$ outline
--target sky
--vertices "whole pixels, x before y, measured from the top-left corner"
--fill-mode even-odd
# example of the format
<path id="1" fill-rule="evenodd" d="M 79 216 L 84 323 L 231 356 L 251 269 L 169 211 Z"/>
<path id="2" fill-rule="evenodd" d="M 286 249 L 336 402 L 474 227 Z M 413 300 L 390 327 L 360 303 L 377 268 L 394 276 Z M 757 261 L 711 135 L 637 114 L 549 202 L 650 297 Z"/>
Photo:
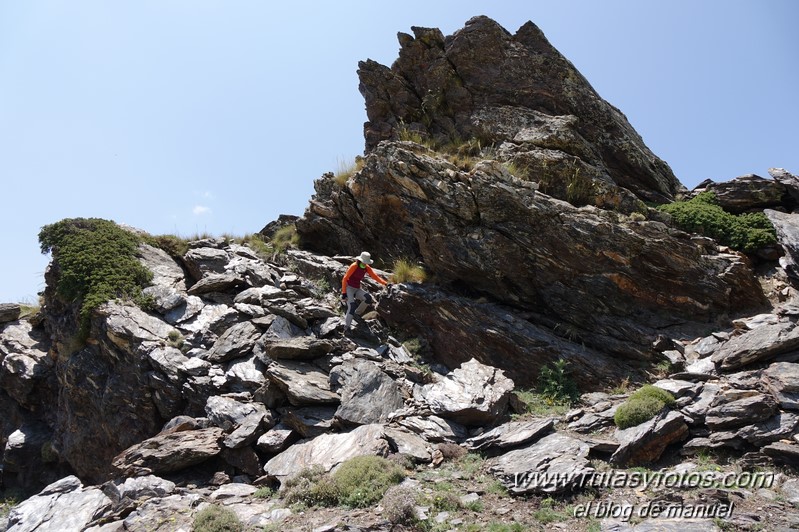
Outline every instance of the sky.
<path id="1" fill-rule="evenodd" d="M 256 232 L 281 213 L 301 215 L 313 193 L 313 180 L 348 163 L 363 152 L 364 101 L 358 90 L 357 63 L 368 58 L 389 66 L 398 55 L 397 32 L 411 33 L 411 26 L 438 27 L 447 35 L 459 30 L 471 16 L 487 15 L 512 32 L 532 20 L 604 98 L 623 112 L 653 152 L 666 161 L 688 189 L 709 178 L 722 182 L 751 172 L 768 178 L 767 169 L 778 166 L 799 175 L 799 31 L 799 2 L 792 0 L 605 0 L 451 1 L 447 0 L 266 2 L 259 0 L 0 0 L 0 302 L 36 302 L 49 256 L 40 254 L 37 236 L 41 227 L 68 217 L 101 217 L 156 233 L 189 236 L 199 233 L 242 235 Z"/>

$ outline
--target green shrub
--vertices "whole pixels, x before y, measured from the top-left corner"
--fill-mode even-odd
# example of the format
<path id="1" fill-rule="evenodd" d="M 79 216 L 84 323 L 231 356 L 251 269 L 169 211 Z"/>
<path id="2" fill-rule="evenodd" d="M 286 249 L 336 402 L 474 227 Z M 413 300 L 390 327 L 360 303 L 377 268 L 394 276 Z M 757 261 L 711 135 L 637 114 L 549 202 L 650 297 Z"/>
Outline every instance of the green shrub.
<path id="1" fill-rule="evenodd" d="M 669 392 L 651 385 L 646 385 L 630 395 L 627 401 L 618 407 L 614 416 L 614 423 L 621 429 L 629 428 L 647 421 L 651 419 L 666 407 L 672 407 L 675 403 L 675 399 Z"/>
<path id="2" fill-rule="evenodd" d="M 418 283 L 422 283 L 426 281 L 427 275 L 424 269 L 419 265 L 413 263 L 409 260 L 405 259 L 400 259 L 395 261 L 392 270 L 391 280 L 396 283 L 405 283 L 409 282 Z"/>
<path id="3" fill-rule="evenodd" d="M 140 304 L 146 302 L 141 290 L 152 280 L 152 274 L 135 258 L 141 238 L 137 235 L 120 227 L 112 221 L 94 218 L 73 218 L 44 226 L 38 235 L 42 253 L 52 253 L 61 268 L 56 290 L 60 297 L 70 302 L 80 302 L 80 336 L 87 335 L 92 311 L 103 303 L 116 298 L 130 299 Z"/>
<path id="4" fill-rule="evenodd" d="M 576 385 L 569 375 L 568 367 L 568 362 L 562 358 L 550 365 L 543 366 L 539 372 L 538 385 L 538 391 L 540 395 L 549 400 L 556 403 L 564 403 L 571 404 L 579 398 L 579 393 Z"/>
<path id="5" fill-rule="evenodd" d="M 284 497 L 289 504 L 301 503 L 307 506 L 328 506 L 345 505 L 351 507 L 365 507 L 373 505 L 381 499 L 389 487 L 402 481 L 405 475 L 401 467 L 385 458 L 374 456 L 360 456 L 344 461 L 333 474 L 327 474 L 318 466 L 304 470 L 286 482 Z"/>
<path id="6" fill-rule="evenodd" d="M 333 475 L 333 480 L 339 488 L 341 493 L 340 503 L 353 507 L 365 507 L 373 505 L 381 499 L 389 487 L 402 481 L 405 477 L 403 470 L 396 464 L 384 458 L 376 456 L 359 456 L 342 463 Z"/>
<path id="7" fill-rule="evenodd" d="M 290 224 L 280 228 L 273 235 L 271 242 L 274 248 L 277 253 L 284 253 L 287 249 L 299 247 L 299 235 L 294 224 Z"/>
<path id="8" fill-rule="evenodd" d="M 723 210 L 718 204 L 715 194 L 711 192 L 703 192 L 688 201 L 679 201 L 660 206 L 659 210 L 669 213 L 676 226 L 685 231 L 696 233 L 713 238 L 721 244 L 748 253 L 753 252 L 760 248 L 776 243 L 776 232 L 767 217 L 762 213 L 749 213 L 736 216 Z"/>
<path id="9" fill-rule="evenodd" d="M 195 517 L 192 528 L 193 532 L 240 532 L 245 529 L 236 514 L 230 509 L 217 505 L 209 505 L 198 513 Z"/>
<path id="10" fill-rule="evenodd" d="M 263 499 L 269 499 L 275 495 L 275 491 L 268 487 L 262 487 L 253 492 L 253 497 Z"/>

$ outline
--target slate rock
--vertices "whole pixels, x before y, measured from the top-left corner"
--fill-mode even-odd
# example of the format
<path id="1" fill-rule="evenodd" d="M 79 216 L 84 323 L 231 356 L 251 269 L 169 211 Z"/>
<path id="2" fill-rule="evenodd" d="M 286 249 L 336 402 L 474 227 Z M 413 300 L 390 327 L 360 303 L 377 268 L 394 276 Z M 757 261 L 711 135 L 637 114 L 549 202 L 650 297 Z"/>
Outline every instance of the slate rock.
<path id="1" fill-rule="evenodd" d="M 264 338 L 263 343 L 263 347 L 266 355 L 274 359 L 303 360 L 310 360 L 321 357 L 328 354 L 335 348 L 336 344 L 328 340 L 320 339 L 313 336 L 299 336 L 286 339 L 274 338 Z"/>
<path id="2" fill-rule="evenodd" d="M 724 370 L 733 370 L 741 368 L 747 365 L 771 359 L 779 355 L 799 348 L 799 327 L 794 323 L 786 321 L 770 325 L 765 325 L 748 331 L 725 342 L 712 356 L 712 361 L 718 365 Z"/>
<path id="3" fill-rule="evenodd" d="M 736 394 L 726 393 L 718 395 L 713 404 L 708 410 L 705 416 L 705 422 L 710 429 L 715 431 L 743 426 L 767 419 L 776 413 L 777 406 L 773 396 L 754 392 L 739 398 Z"/>
<path id="4" fill-rule="evenodd" d="M 219 396 L 212 396 L 207 399 L 205 407 L 205 412 L 211 423 L 227 431 L 242 425 L 249 419 L 255 417 L 263 418 L 269 415 L 267 407 L 261 403 L 251 402 L 242 402 L 233 397 Z"/>
<path id="5" fill-rule="evenodd" d="M 111 508 L 112 502 L 99 488 L 84 488 L 79 479 L 74 476 L 68 476 L 44 488 L 40 493 L 29 498 L 10 510 L 7 532 L 58 532 L 83 530 L 95 519 Z"/>
<path id="6" fill-rule="evenodd" d="M 404 400 L 400 389 L 396 382 L 384 372 L 373 362 L 361 359 L 348 360 L 331 370 L 330 382 L 337 382 L 340 386 L 341 405 L 337 409 L 335 416 L 338 421 L 346 426 L 363 425 L 387 421 L 390 414 L 404 406 Z"/>
<path id="7" fill-rule="evenodd" d="M 221 362 L 245 356 L 251 351 L 262 334 L 258 328 L 248 321 L 231 326 L 222 334 L 209 352 L 206 359 L 211 362 Z"/>
<path id="8" fill-rule="evenodd" d="M 281 416 L 281 422 L 291 428 L 304 438 L 313 438 L 330 431 L 333 425 L 336 408 L 327 406 L 311 406 L 307 407 L 288 407 L 279 409 Z"/>
<path id="9" fill-rule="evenodd" d="M 409 416 L 398 421 L 401 426 L 406 428 L 419 435 L 426 441 L 435 443 L 442 442 L 458 442 L 463 441 L 468 438 L 468 433 L 465 427 L 453 421 L 449 420 L 433 415 L 427 416 Z"/>
<path id="10" fill-rule="evenodd" d="M 560 432 L 555 432 L 528 446 L 512 450 L 496 458 L 488 469 L 512 494 L 543 493 L 558 493 L 578 487 L 583 479 L 591 476 L 594 472 L 587 458 L 590 448 L 586 443 Z"/>
<path id="11" fill-rule="evenodd" d="M 791 362 L 780 362 L 772 364 L 762 373 L 768 389 L 779 403 L 780 407 L 785 410 L 799 410 L 799 363 Z"/>
<path id="12" fill-rule="evenodd" d="M 212 273 L 206 275 L 190 287 L 187 291 L 188 294 L 197 296 L 202 295 L 206 296 L 212 293 L 227 292 L 243 285 L 245 281 L 239 276 L 232 273 Z"/>
<path id="13" fill-rule="evenodd" d="M 332 434 L 324 434 L 305 442 L 297 443 L 268 461 L 263 468 L 266 474 L 275 477 L 282 482 L 286 479 L 292 477 L 305 468 L 317 465 L 326 471 L 330 471 L 338 465 L 350 458 L 365 455 L 387 456 L 391 450 L 383 426 L 375 424 L 359 426 L 348 433 Z"/>
<path id="14" fill-rule="evenodd" d="M 554 427 L 557 418 L 548 418 L 544 419 L 536 419 L 528 421 L 508 422 L 482 434 L 466 440 L 465 445 L 473 450 L 504 449 L 516 447 L 536 441 L 551 431 Z"/>
<path id="15" fill-rule="evenodd" d="M 513 381 L 505 376 L 503 371 L 480 363 L 476 360 L 472 359 L 446 376 L 431 384 L 421 387 L 419 395 L 430 407 L 433 413 L 468 426 L 472 426 L 484 424 L 500 417 L 506 412 L 509 396 L 514 387 Z"/>
<path id="16" fill-rule="evenodd" d="M 260 436 L 256 443 L 256 447 L 261 451 L 268 454 L 273 454 L 278 453 L 284 450 L 299 437 L 296 431 L 282 421 Z"/>
<path id="17" fill-rule="evenodd" d="M 202 279 L 207 273 L 223 273 L 229 261 L 228 253 L 222 249 L 210 247 L 200 247 L 191 249 L 184 255 L 183 260 L 192 276 L 197 280 Z"/>
<path id="18" fill-rule="evenodd" d="M 284 392 L 291 404 L 295 406 L 338 403 L 340 400 L 339 395 L 331 390 L 328 374 L 317 367 L 304 362 L 283 360 L 275 361 L 267 367 L 267 377 Z"/>
<path id="19" fill-rule="evenodd" d="M 175 492 L 176 488 L 175 483 L 164 479 L 154 475 L 144 475 L 146 476 L 132 477 L 114 480 L 104 485 L 103 492 L 117 502 L 125 498 L 135 501 L 144 500 L 157 497 L 164 497 Z"/>
<path id="20" fill-rule="evenodd" d="M 18 319 L 21 313 L 21 308 L 19 304 L 13 303 L 0 303 L 0 324 L 9 322 L 14 321 Z"/>
<path id="21" fill-rule="evenodd" d="M 615 439 L 619 441 L 619 447 L 610 458 L 610 463 L 623 466 L 629 464 L 647 464 L 657 461 L 667 446 L 685 438 L 688 433 L 688 428 L 682 415 L 675 411 L 668 411 L 664 410 L 651 419 L 639 425 L 616 431 Z"/>
<path id="22" fill-rule="evenodd" d="M 222 449 L 221 441 L 223 434 L 222 429 L 216 427 L 212 428 L 184 431 L 154 436 L 120 453 L 113 461 L 113 467 L 121 474 L 131 476 L 154 474 L 158 475 L 178 471 L 201 463 L 219 454 Z"/>

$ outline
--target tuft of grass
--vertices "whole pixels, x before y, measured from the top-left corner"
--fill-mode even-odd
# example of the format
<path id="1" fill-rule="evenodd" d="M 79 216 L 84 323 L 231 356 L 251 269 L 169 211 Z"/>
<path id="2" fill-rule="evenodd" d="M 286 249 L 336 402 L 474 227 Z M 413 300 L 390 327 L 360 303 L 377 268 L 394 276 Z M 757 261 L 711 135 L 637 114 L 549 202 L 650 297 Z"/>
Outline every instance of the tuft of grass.
<path id="1" fill-rule="evenodd" d="M 188 244 L 189 240 L 183 238 L 176 235 L 166 234 L 161 235 L 151 236 L 145 236 L 144 239 L 145 243 L 163 250 L 174 259 L 180 259 L 185 255 L 189 248 Z"/>
<path id="2" fill-rule="evenodd" d="M 632 394 L 617 410 L 614 416 L 614 421 L 617 427 L 624 429 L 640 424 L 651 419 L 661 411 L 665 407 L 671 407 L 675 404 L 675 400 L 671 393 L 651 385 L 645 385 Z"/>
<path id="3" fill-rule="evenodd" d="M 367 507 L 376 504 L 384 495 L 388 488 L 402 481 L 406 477 L 403 469 L 395 463 L 382 457 L 372 456 L 360 456 L 344 461 L 333 474 L 327 474 L 319 467 L 302 470 L 296 477 L 287 481 L 284 497 L 289 504 L 299 503 L 309 506 L 331 506 L 342 505 L 350 507 Z"/>
<path id="4" fill-rule="evenodd" d="M 247 246 L 254 251 L 257 256 L 263 259 L 269 257 L 272 252 L 272 248 L 270 244 L 266 242 L 260 234 L 255 233 L 253 234 L 247 234 L 240 239 L 241 244 Z"/>
<path id="5" fill-rule="evenodd" d="M 339 187 L 344 187 L 346 183 L 352 176 L 363 168 L 365 163 L 364 158 L 357 155 L 354 160 L 350 162 L 339 160 L 337 163 L 337 169 L 334 175 L 334 180 Z"/>
<path id="6" fill-rule="evenodd" d="M 67 302 L 80 304 L 80 337 L 87 337 L 92 311 L 104 303 L 116 298 L 132 300 L 141 305 L 147 304 L 141 290 L 152 280 L 152 273 L 137 260 L 137 249 L 143 238 L 122 228 L 112 221 L 96 218 L 71 218 L 42 227 L 39 237 L 42 254 L 51 253 L 61 269 L 56 288 L 58 295 Z"/>
<path id="7" fill-rule="evenodd" d="M 764 213 L 751 213 L 736 215 L 727 212 L 720 206 L 713 192 L 703 192 L 687 201 L 678 201 L 658 207 L 662 211 L 670 214 L 675 225 L 684 231 L 701 234 L 712 238 L 721 244 L 743 252 L 750 253 L 765 246 L 776 244 L 776 231 Z"/>
<path id="8" fill-rule="evenodd" d="M 193 532 L 241 532 L 245 528 L 234 511 L 219 505 L 214 504 L 206 507 L 197 514 L 194 519 L 192 529 Z"/>
<path id="9" fill-rule="evenodd" d="M 397 131 L 397 137 L 400 141 L 404 141 L 413 142 L 422 145 L 426 145 L 425 139 L 424 139 L 419 131 L 412 130 L 407 126 L 405 124 L 401 124 Z"/>
<path id="10" fill-rule="evenodd" d="M 427 274 L 423 268 L 419 265 L 414 263 L 407 259 L 398 259 L 393 263 L 391 281 L 397 283 L 424 283 L 427 279 Z"/>
<path id="11" fill-rule="evenodd" d="M 290 248 L 295 248 L 299 246 L 300 239 L 295 224 L 290 224 L 278 229 L 273 235 L 271 243 L 276 253 L 283 253 Z"/>

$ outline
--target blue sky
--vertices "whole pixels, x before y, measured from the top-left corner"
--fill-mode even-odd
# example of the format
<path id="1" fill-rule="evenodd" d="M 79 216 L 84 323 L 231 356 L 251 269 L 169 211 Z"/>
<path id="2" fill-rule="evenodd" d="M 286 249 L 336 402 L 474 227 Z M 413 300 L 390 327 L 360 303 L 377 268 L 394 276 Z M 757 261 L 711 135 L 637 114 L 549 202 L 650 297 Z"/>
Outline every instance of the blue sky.
<path id="1" fill-rule="evenodd" d="M 798 34 L 799 3 L 792 0 L 679 0 L 643 2 L 639 0 L 494 2 L 409 0 L 388 3 L 371 1 L 305 2 L 170 0 L 0 0 L 0 263 L 0 301 L 35 301 L 48 259 L 39 253 L 37 237 L 40 227 L 67 217 L 102 217 L 157 233 L 252 234 L 282 213 L 301 214 L 313 192 L 312 181 L 363 151 L 362 125 L 366 118 L 356 72 L 358 60 L 370 58 L 389 65 L 398 56 L 397 32 L 410 32 L 411 26 L 438 27 L 450 35 L 474 15 L 487 14 L 512 32 L 531 19 L 560 51 L 584 74 L 601 96 L 623 111 L 648 145 L 690 189 L 706 177 L 722 181 L 751 172 L 765 177 L 772 165 L 799 174 Z"/>

